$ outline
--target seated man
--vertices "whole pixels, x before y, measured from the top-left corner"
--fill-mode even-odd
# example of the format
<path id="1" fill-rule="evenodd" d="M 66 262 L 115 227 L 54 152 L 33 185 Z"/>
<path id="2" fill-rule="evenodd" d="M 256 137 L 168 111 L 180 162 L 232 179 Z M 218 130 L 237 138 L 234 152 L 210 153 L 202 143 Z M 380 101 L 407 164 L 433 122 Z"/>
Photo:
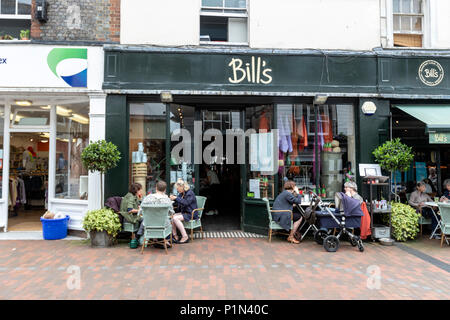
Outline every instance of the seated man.
<path id="1" fill-rule="evenodd" d="M 167 185 L 164 181 L 158 181 L 156 184 L 156 193 L 147 195 L 144 199 L 141 204 L 141 206 L 147 204 L 170 204 L 171 208 L 169 212 L 170 215 L 174 214 L 174 210 L 172 209 L 172 202 L 169 198 L 166 193 L 166 189 Z M 142 236 L 144 232 L 144 226 L 143 220 L 140 225 L 140 227 L 137 233 L 138 236 Z M 170 224 L 170 220 L 168 215 L 167 220 L 167 224 Z M 142 207 L 139 212 L 139 215 L 142 214 Z"/>
<path id="2" fill-rule="evenodd" d="M 417 190 L 411 193 L 409 203 L 412 207 L 416 208 L 417 212 L 421 212 L 422 216 L 426 218 L 432 218 L 432 231 L 434 231 L 438 223 L 432 210 L 430 207 L 425 206 L 425 202 L 433 202 L 430 196 L 426 193 L 426 186 L 424 182 L 418 182 L 416 186 Z M 440 239 L 440 236 L 434 235 L 434 239 Z"/>

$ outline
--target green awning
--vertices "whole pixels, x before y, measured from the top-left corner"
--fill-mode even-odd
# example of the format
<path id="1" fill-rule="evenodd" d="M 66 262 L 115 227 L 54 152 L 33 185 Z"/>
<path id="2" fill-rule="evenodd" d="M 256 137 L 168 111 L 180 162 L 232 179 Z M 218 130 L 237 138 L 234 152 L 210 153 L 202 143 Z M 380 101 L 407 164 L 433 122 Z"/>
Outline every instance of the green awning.
<path id="1" fill-rule="evenodd" d="M 423 122 L 427 125 L 427 132 L 450 132 L 450 105 L 393 105 L 403 111 Z"/>

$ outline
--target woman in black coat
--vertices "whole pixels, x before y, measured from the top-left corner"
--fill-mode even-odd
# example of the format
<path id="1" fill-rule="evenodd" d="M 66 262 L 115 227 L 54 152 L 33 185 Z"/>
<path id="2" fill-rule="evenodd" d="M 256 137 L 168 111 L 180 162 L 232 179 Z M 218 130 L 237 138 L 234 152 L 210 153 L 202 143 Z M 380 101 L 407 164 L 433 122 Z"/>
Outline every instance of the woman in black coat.
<path id="1" fill-rule="evenodd" d="M 301 197 L 297 188 L 294 182 L 289 180 L 285 182 L 284 187 L 284 191 L 277 196 L 273 204 L 272 210 L 286 210 L 293 211 L 293 227 L 291 230 L 291 217 L 288 211 L 284 212 L 273 212 L 272 214 L 273 220 L 286 230 L 290 230 L 290 234 L 287 240 L 294 243 L 299 243 L 299 241 L 294 238 L 294 234 L 300 226 L 302 221 L 302 217 L 300 213 L 292 210 L 295 203 L 301 205 Z"/>
<path id="2" fill-rule="evenodd" d="M 177 203 L 177 212 L 173 216 L 172 222 L 173 226 L 173 236 L 176 242 L 181 243 L 187 243 L 189 240 L 188 236 L 184 227 L 182 221 L 187 221 L 191 220 L 192 212 L 193 210 L 198 208 L 196 198 L 194 193 L 186 182 L 180 179 L 176 183 L 176 187 L 178 192 L 178 196 L 171 195 L 169 198 Z M 181 231 L 182 238 L 179 240 L 177 236 L 177 229 Z M 196 211 L 194 214 L 194 220 L 198 218 L 198 214 Z"/>

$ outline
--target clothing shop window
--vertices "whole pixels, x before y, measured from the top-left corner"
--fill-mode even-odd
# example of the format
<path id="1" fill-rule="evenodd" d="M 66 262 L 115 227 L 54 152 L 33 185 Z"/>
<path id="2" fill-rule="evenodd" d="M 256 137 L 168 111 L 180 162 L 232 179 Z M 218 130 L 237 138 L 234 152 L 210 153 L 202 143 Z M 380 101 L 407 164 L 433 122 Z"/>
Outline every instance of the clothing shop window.
<path id="1" fill-rule="evenodd" d="M 341 191 L 343 183 L 354 172 L 355 158 L 355 143 L 353 105 L 324 105 L 318 106 L 318 115 L 317 120 L 313 105 L 301 104 L 276 104 L 277 117 L 279 164 L 279 190 L 281 190 L 285 180 L 293 180 L 299 188 L 305 191 L 311 190 L 327 197 L 333 197 L 334 193 Z M 316 176 L 318 172 L 320 176 L 320 186 L 316 182 Z M 317 130 L 317 143 L 314 139 Z M 316 159 L 316 147 L 319 151 Z"/>
<path id="2" fill-rule="evenodd" d="M 258 199 L 263 198 L 274 199 L 275 195 L 275 176 L 272 169 L 276 167 L 277 155 L 273 155 L 274 149 L 274 143 L 276 143 L 273 138 L 274 118 L 273 105 L 261 105 L 263 106 L 250 107 L 246 109 L 246 122 L 245 126 L 247 134 L 249 129 L 254 129 L 254 133 L 246 137 L 247 171 L 247 198 L 253 198 Z"/>
<path id="3" fill-rule="evenodd" d="M 130 118 L 129 143 L 130 183 L 140 183 L 143 187 L 144 194 L 156 192 L 156 185 L 157 181 L 166 179 L 166 116 L 166 105 L 161 103 L 130 103 Z"/>
<path id="4" fill-rule="evenodd" d="M 56 167 L 55 194 L 56 198 L 88 200 L 88 172 L 81 163 L 81 154 L 84 149 L 89 143 L 89 104 L 85 103 L 78 104 L 73 104 L 61 105 L 56 107 L 57 119 L 56 142 Z"/>
<path id="5" fill-rule="evenodd" d="M 393 29 L 394 47 L 423 47 L 424 22 L 424 0 L 393 0 Z"/>
<path id="6" fill-rule="evenodd" d="M 202 0 L 202 4 L 200 18 L 200 41 L 208 43 L 212 42 L 247 43 L 247 28 L 248 23 L 247 4 L 247 0 Z"/>
<path id="7" fill-rule="evenodd" d="M 175 187 L 175 182 L 179 179 L 187 181 L 191 189 L 196 193 L 195 186 L 194 145 L 194 127 L 195 111 L 194 107 L 175 104 L 171 104 L 169 108 L 170 110 L 170 132 L 175 141 L 172 141 L 172 137 L 170 137 L 170 171 L 170 192 L 176 195 L 178 193 Z M 189 135 L 190 141 L 184 139 L 183 133 L 181 129 L 187 130 L 184 133 L 185 134 Z M 201 149 L 201 145 L 197 147 Z"/>
<path id="8" fill-rule="evenodd" d="M 0 0 L 0 40 L 5 40 L 20 39 L 20 34 L 21 30 L 30 30 L 31 26 L 31 0 Z"/>
<path id="9" fill-rule="evenodd" d="M 3 141 L 4 137 L 4 109 L 5 111 L 4 105 L 0 105 L 0 192 L 0 198 L 2 198 L 2 187 L 3 187 L 2 183 L 3 179 L 1 179 L 3 175 L 3 169 L 4 149 Z"/>

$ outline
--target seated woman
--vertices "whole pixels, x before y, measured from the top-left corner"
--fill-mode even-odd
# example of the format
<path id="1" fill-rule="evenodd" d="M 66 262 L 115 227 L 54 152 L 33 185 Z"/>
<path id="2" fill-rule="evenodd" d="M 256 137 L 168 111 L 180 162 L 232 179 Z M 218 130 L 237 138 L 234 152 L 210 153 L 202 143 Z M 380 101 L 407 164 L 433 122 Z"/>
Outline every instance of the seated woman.
<path id="1" fill-rule="evenodd" d="M 417 190 L 411 193 L 410 198 L 408 203 L 418 211 L 416 212 L 421 212 L 422 216 L 426 218 L 431 218 L 432 222 L 431 226 L 433 231 L 434 231 L 439 222 L 436 219 L 431 208 L 425 205 L 425 202 L 434 202 L 431 198 L 426 192 L 426 186 L 424 182 L 418 182 L 416 186 Z M 440 236 L 434 235 L 434 239 L 440 239 Z"/>
<path id="2" fill-rule="evenodd" d="M 183 225 L 182 221 L 186 221 L 186 222 L 191 220 L 192 211 L 197 208 L 197 201 L 194 192 L 190 188 L 187 182 L 180 179 L 176 183 L 176 187 L 178 192 L 178 196 L 170 195 L 170 199 L 176 202 L 177 206 L 177 212 L 173 216 L 172 222 L 173 226 L 173 237 L 176 243 L 181 243 L 181 244 L 189 242 L 189 238 Z M 177 229 L 181 231 L 182 238 L 179 240 L 177 236 Z M 195 212 L 194 219 L 198 219 L 198 214 L 199 213 Z"/>
<path id="3" fill-rule="evenodd" d="M 450 179 L 448 179 L 444 181 L 444 188 L 443 195 L 440 199 L 440 202 L 444 202 L 446 203 L 450 201 Z"/>
<path id="4" fill-rule="evenodd" d="M 142 185 L 138 183 L 134 183 L 130 185 L 129 191 L 122 199 L 120 208 L 120 212 L 126 221 L 134 224 L 135 223 L 143 219 L 137 214 L 139 211 L 139 202 L 142 198 Z"/>
<path id="5" fill-rule="evenodd" d="M 277 196 L 273 204 L 272 210 L 286 210 L 293 211 L 293 227 L 291 230 L 291 216 L 286 212 L 273 212 L 272 214 L 273 220 L 286 230 L 290 230 L 290 234 L 287 240 L 294 243 L 298 244 L 300 242 L 294 238 L 294 234 L 300 226 L 302 221 L 302 217 L 300 213 L 293 209 L 294 204 L 301 204 L 301 197 L 299 193 L 298 189 L 294 182 L 289 180 L 285 182 L 284 187 L 284 191 Z"/>
<path id="6" fill-rule="evenodd" d="M 347 196 L 351 197 L 360 201 L 360 203 L 361 205 L 363 201 L 364 202 L 363 198 L 357 193 L 357 186 L 355 182 L 353 182 L 349 181 L 344 184 L 344 191 Z"/>

